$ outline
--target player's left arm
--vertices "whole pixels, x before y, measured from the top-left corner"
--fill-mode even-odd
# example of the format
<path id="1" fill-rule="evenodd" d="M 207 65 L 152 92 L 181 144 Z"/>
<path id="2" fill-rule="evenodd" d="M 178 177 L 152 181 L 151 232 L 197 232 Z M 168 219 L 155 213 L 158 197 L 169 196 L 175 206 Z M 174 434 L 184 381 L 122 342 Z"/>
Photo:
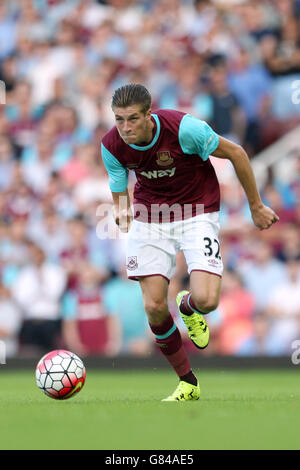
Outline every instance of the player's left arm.
<path id="1" fill-rule="evenodd" d="M 246 151 L 240 146 L 223 137 L 219 136 L 219 146 L 210 154 L 216 157 L 229 159 L 233 165 L 238 178 L 246 194 L 251 212 L 254 224 L 261 230 L 267 229 L 280 219 L 275 212 L 269 207 L 263 204 L 257 186 L 254 174 Z"/>

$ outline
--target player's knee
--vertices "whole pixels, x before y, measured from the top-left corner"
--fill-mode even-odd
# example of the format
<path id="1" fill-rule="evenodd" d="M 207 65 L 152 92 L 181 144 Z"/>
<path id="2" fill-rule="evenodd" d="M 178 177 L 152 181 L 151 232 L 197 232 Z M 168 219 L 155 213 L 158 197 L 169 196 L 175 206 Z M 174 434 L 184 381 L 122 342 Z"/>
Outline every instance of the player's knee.
<path id="1" fill-rule="evenodd" d="M 168 307 L 166 303 L 165 302 L 153 301 L 146 301 L 144 305 L 148 318 L 149 322 L 154 325 L 157 325 L 164 321 L 164 320 L 168 314 Z"/>
<path id="2" fill-rule="evenodd" d="M 204 313 L 208 313 L 212 311 L 217 309 L 219 302 L 219 297 L 213 295 L 209 296 L 201 295 L 195 295 L 195 297 L 193 293 L 193 299 L 196 306 L 199 311 Z"/>

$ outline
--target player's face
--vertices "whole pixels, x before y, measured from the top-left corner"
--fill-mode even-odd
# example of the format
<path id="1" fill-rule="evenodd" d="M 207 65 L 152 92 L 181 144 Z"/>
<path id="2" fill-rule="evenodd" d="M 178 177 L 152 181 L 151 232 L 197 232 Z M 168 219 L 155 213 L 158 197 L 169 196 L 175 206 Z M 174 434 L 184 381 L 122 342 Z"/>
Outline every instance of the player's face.
<path id="1" fill-rule="evenodd" d="M 150 142 L 152 138 L 152 132 L 153 124 L 151 120 L 151 110 L 149 110 L 145 113 L 141 111 L 141 105 L 134 105 L 123 108 L 116 107 L 112 109 L 115 115 L 116 126 L 118 130 L 120 136 L 126 144 L 132 144 L 139 145 L 146 144 Z"/>

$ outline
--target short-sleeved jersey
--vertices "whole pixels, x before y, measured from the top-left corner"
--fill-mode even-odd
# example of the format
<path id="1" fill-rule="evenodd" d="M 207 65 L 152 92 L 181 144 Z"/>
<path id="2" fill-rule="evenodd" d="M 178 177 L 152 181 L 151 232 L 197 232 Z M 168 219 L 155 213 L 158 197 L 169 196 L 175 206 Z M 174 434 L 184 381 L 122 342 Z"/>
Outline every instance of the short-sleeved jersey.
<path id="1" fill-rule="evenodd" d="M 101 146 L 102 157 L 109 176 L 109 184 L 112 192 L 121 192 L 126 190 L 128 182 L 128 170 L 132 169 L 135 173 L 137 179 L 134 190 L 134 195 L 135 217 L 143 221 L 153 222 L 153 215 L 158 213 L 163 205 L 181 207 L 182 211 L 179 217 L 177 211 L 170 213 L 170 221 L 198 215 L 199 211 L 204 212 L 211 212 L 218 211 L 220 207 L 220 193 L 218 181 L 213 167 L 208 156 L 218 147 L 219 137 L 207 123 L 183 112 L 172 110 L 159 110 L 151 115 L 154 126 L 152 142 L 145 146 L 140 146 L 125 143 L 120 136 L 115 125 L 103 138 Z M 160 215 L 158 222 L 164 222 Z"/>

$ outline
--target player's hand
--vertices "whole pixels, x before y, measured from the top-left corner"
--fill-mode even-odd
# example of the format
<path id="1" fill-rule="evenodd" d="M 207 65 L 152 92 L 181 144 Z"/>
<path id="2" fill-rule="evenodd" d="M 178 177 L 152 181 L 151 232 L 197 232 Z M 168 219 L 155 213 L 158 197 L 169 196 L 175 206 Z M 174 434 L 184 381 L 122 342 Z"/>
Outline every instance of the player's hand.
<path id="1" fill-rule="evenodd" d="M 260 207 L 255 209 L 251 209 L 252 218 L 254 223 L 260 230 L 264 230 L 270 228 L 275 222 L 279 221 L 279 217 L 277 215 L 270 207 L 263 205 Z"/>
<path id="2" fill-rule="evenodd" d="M 114 205 L 113 207 L 113 215 L 116 223 L 119 227 L 120 231 L 126 233 L 129 231 L 132 220 L 133 219 L 132 214 L 130 208 L 128 209 L 123 209 L 118 211 L 118 210 Z"/>

